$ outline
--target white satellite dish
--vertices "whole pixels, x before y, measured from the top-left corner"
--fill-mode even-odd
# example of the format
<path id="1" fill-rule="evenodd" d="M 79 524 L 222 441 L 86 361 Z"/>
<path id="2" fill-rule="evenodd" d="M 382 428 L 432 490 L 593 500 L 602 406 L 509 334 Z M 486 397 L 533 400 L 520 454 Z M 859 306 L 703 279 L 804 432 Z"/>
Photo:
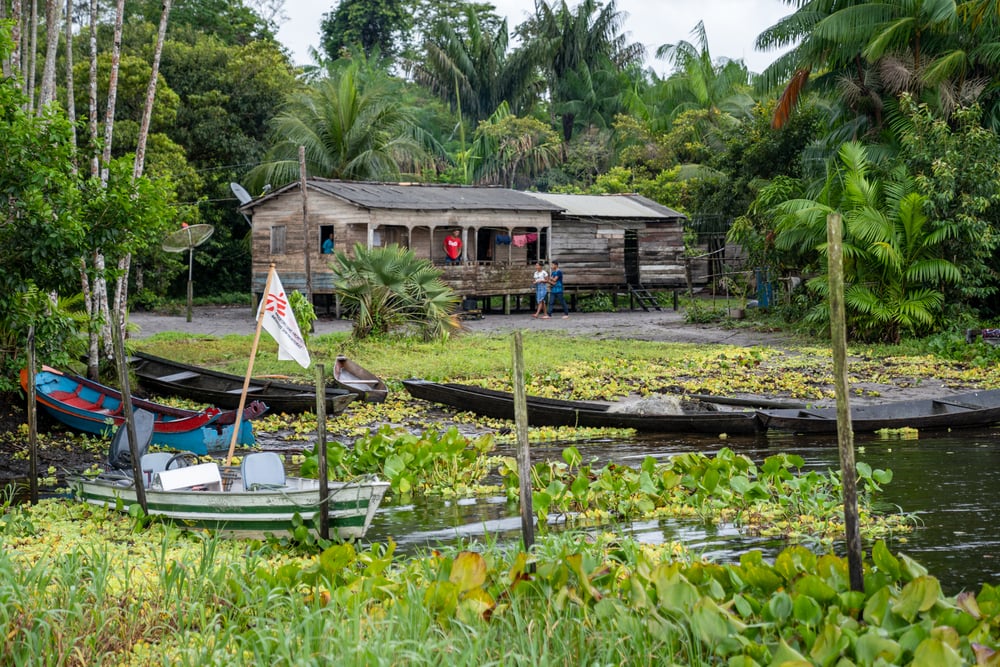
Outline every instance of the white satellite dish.
<path id="1" fill-rule="evenodd" d="M 180 229 L 167 235 L 162 244 L 163 250 L 167 252 L 183 252 L 187 250 L 189 254 L 189 271 L 187 287 L 187 321 L 192 322 L 193 296 L 192 276 L 193 272 L 193 249 L 208 240 L 214 231 L 214 226 L 207 224 L 189 225 L 185 225 Z"/>
<path id="2" fill-rule="evenodd" d="M 251 201 L 252 199 L 251 195 L 239 183 L 233 182 L 230 185 L 231 190 L 240 202 L 241 206 Z"/>
<path id="3" fill-rule="evenodd" d="M 229 187 L 242 206 L 252 201 L 252 197 L 243 186 L 235 182 L 231 182 Z M 249 225 L 253 226 L 251 220 L 244 212 L 243 216 Z"/>

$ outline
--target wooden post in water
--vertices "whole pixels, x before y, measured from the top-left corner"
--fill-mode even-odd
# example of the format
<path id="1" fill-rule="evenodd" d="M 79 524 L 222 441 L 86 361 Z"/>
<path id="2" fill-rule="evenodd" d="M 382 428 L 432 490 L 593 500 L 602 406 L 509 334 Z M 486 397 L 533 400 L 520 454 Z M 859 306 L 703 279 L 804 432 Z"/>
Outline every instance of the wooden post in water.
<path id="1" fill-rule="evenodd" d="M 125 349 L 122 334 L 124 322 L 121 315 L 121 311 L 116 309 L 112 314 L 113 321 L 111 327 L 112 342 L 115 358 L 115 362 L 121 393 L 121 407 L 128 439 L 130 456 L 133 472 L 133 481 L 137 501 L 142 509 L 144 514 L 148 514 L 148 510 L 141 466 L 139 446 L 135 424 Z"/>
<path id="2" fill-rule="evenodd" d="M 316 449 L 318 461 L 319 493 L 320 500 L 319 519 L 319 535 L 325 540 L 329 540 L 329 505 L 328 501 L 329 493 L 327 459 L 325 388 L 325 365 L 320 363 L 316 365 L 315 389 L 316 393 L 317 435 Z"/>
<path id="3" fill-rule="evenodd" d="M 515 331 L 513 335 L 513 380 L 515 425 L 518 444 L 517 462 L 520 482 L 520 509 L 524 547 L 526 551 L 533 546 L 534 541 L 530 451 L 528 439 L 528 428 L 522 336 L 520 331 Z"/>
<path id="4" fill-rule="evenodd" d="M 37 504 L 39 499 L 38 494 L 38 454 L 37 421 L 36 387 L 35 378 L 37 373 L 35 351 L 35 331 L 33 323 L 28 329 L 27 352 L 28 373 L 27 406 L 28 434 L 29 442 L 29 496 L 31 504 Z"/>
<path id="5" fill-rule="evenodd" d="M 848 565 L 851 589 L 855 591 L 863 591 L 862 551 L 860 535 L 853 434 L 850 410 L 846 362 L 846 322 L 844 300 L 844 279 L 842 249 L 842 217 L 835 213 L 827 216 L 831 336 L 838 429 L 838 446 L 841 469 Z"/>

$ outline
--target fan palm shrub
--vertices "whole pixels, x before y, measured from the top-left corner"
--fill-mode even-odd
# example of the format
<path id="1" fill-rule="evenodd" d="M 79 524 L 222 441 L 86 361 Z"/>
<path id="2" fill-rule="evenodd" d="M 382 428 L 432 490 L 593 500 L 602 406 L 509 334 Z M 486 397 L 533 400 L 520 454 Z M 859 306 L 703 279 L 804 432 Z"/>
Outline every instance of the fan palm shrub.
<path id="1" fill-rule="evenodd" d="M 455 313 L 460 298 L 440 278 L 441 272 L 428 261 L 416 258 L 412 251 L 394 244 L 388 246 L 368 248 L 356 243 L 351 257 L 342 251 L 337 251 L 332 265 L 336 292 L 354 321 L 352 336 L 358 339 L 381 336 L 393 333 L 414 333 L 427 340 L 446 337 L 461 328 Z"/>
<path id="2" fill-rule="evenodd" d="M 852 333 L 860 339 L 899 342 L 902 335 L 927 333 L 937 327 L 943 317 L 944 285 L 959 282 L 961 275 L 957 266 L 943 257 L 944 242 L 958 233 L 954 222 L 932 221 L 925 212 L 928 208 L 927 197 L 917 192 L 913 180 L 899 167 L 884 179 L 870 176 L 872 168 L 865 146 L 849 142 L 841 147 L 838 163 L 831 168 L 824 188 L 816 199 L 793 199 L 778 205 L 775 246 L 780 250 L 799 251 L 801 257 L 815 251 L 825 256 L 827 215 L 839 211 L 844 218 L 845 305 Z M 821 273 L 809 283 L 811 289 L 824 297 L 829 293 L 825 261 L 817 263 Z M 825 300 L 810 315 L 812 322 L 825 321 L 828 315 Z"/>

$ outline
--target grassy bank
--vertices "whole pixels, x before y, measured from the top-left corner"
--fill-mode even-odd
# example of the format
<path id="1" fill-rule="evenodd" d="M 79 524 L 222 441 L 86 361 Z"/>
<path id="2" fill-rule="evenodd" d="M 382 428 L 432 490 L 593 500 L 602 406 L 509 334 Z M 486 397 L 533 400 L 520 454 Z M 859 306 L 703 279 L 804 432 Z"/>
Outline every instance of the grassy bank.
<path id="1" fill-rule="evenodd" d="M 828 553 L 842 517 L 838 476 L 802 471 L 795 458 L 779 454 L 758 465 L 732 451 L 597 468 L 567 446 L 561 460 L 537 464 L 531 472 L 536 512 L 567 516 L 578 529 L 644 517 L 687 517 L 789 539 L 790 547 L 771 563 L 751 551 L 729 566 L 704 562 L 678 544 L 642 545 L 613 534 L 543 531 L 533 550 L 487 543 L 402 557 L 388 544 L 297 545 L 280 538 L 265 543 L 229 542 L 181 532 L 169 524 L 139 522 L 109 510 L 49 499 L 34 507 L 2 507 L 0 526 L 0 657 L 12 665 L 237 665 L 252 664 L 423 665 L 771 665 L 992 664 L 1000 647 L 1000 590 L 987 585 L 975 594 L 945 597 L 932 572 L 876 542 L 880 535 L 912 528 L 912 517 L 872 513 L 880 484 L 891 483 L 889 472 L 860 468 L 865 542 L 876 545 L 865 557 L 865 591 L 849 591 L 846 561 Z M 333 473 L 347 475 L 375 472 L 391 480 L 394 494 L 481 494 L 485 476 L 500 471 L 501 486 L 487 491 L 514 496 L 518 477 L 513 461 L 494 456 L 492 445 L 507 425 L 446 411 L 449 422 L 468 426 L 466 435 L 448 429 L 403 395 L 397 380 L 411 376 L 509 387 L 510 336 L 465 336 L 443 344 L 408 341 L 353 343 L 342 335 L 326 335 L 311 340 L 314 361 L 329 362 L 345 353 L 393 383 L 394 395 L 383 405 L 356 405 L 336 421 L 332 437 L 352 441 L 350 447 L 331 446 Z M 534 334 L 524 340 L 530 393 L 592 400 L 670 390 L 717 394 L 750 393 L 813 399 L 829 397 L 831 361 L 823 348 L 772 349 L 593 340 Z M 1000 386 L 997 372 L 989 367 L 885 349 L 856 351 L 851 373 L 871 387 L 942 380 L 957 386 Z M 249 337 L 201 338 L 163 333 L 140 344 L 147 352 L 236 372 L 245 371 Z M 315 425 L 311 417 L 271 415 L 260 426 L 306 441 Z M 278 361 L 268 340 L 255 365 L 257 373 L 313 378 L 293 363 Z M 572 429 L 532 429 L 532 437 L 569 441 L 596 435 Z M 814 550 L 793 544 L 805 538 Z"/>

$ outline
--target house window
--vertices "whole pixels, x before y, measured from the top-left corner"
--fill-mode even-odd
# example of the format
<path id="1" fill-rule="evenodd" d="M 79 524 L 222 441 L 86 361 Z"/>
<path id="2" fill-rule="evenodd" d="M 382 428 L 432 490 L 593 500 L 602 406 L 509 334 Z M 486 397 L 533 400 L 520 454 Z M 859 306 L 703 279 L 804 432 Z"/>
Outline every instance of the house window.
<path id="1" fill-rule="evenodd" d="M 335 248 L 335 243 L 334 226 L 330 225 L 322 225 L 320 228 L 320 233 L 319 246 L 321 254 L 332 254 Z"/>
<path id="2" fill-rule="evenodd" d="M 271 236 L 270 251 L 272 255 L 286 254 L 286 226 L 275 226 L 271 228 Z"/>

